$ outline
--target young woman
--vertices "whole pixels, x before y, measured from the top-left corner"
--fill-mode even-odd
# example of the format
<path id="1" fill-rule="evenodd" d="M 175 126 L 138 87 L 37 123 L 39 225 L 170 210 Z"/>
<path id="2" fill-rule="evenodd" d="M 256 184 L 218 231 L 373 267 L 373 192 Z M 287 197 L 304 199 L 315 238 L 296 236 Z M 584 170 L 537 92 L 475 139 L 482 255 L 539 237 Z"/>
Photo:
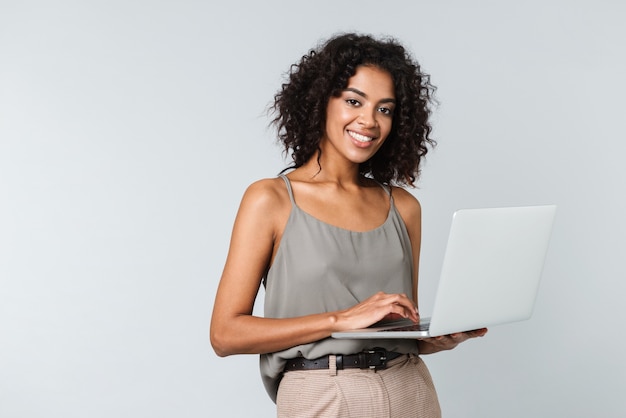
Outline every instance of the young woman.
<path id="1" fill-rule="evenodd" d="M 277 404 L 279 416 L 440 417 L 439 405 L 430 374 L 418 355 L 451 349 L 466 339 L 484 335 L 486 329 L 423 340 L 338 340 L 330 338 L 332 332 L 365 327 L 383 319 L 402 317 L 418 321 L 417 292 L 422 210 L 417 199 L 400 186 L 412 186 L 420 173 L 420 162 L 433 142 L 428 119 L 433 89 L 428 77 L 397 41 L 346 33 L 331 39 L 292 66 L 289 79 L 275 97 L 273 109 L 280 139 L 294 162 L 287 174 L 253 183 L 245 192 L 235 221 L 230 248 L 215 300 L 210 333 L 212 346 L 219 356 L 243 353 L 261 354 L 261 372 L 268 394 Z M 252 316 L 253 304 L 262 283 L 265 287 L 265 317 Z"/>

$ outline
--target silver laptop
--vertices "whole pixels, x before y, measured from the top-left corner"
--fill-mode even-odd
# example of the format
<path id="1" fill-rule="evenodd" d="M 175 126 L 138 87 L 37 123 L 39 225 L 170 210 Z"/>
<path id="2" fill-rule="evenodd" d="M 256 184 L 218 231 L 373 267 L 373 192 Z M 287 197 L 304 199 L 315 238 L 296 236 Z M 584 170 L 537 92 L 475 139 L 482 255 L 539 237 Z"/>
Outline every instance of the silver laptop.
<path id="1" fill-rule="evenodd" d="M 556 209 L 555 205 L 477 209 L 462 209 L 454 213 L 436 296 L 431 317 L 421 319 L 419 324 L 404 320 L 380 323 L 368 328 L 333 333 L 331 337 L 345 339 L 424 338 L 477 329 L 529 319 L 532 314 L 547 251 Z"/>

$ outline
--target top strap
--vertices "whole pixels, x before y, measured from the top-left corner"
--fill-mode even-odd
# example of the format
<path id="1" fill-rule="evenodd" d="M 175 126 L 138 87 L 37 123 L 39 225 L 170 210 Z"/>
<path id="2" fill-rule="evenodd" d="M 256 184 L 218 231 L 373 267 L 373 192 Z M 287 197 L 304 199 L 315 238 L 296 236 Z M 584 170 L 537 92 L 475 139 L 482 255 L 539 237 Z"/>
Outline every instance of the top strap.
<path id="1" fill-rule="evenodd" d="M 279 177 L 281 177 L 284 181 L 286 185 L 289 197 L 293 206 L 295 207 L 296 205 L 292 189 L 290 182 L 286 175 L 282 174 L 280 174 Z"/>
<path id="2" fill-rule="evenodd" d="M 372 180 L 378 184 L 387 194 L 390 198 L 392 198 L 391 191 L 391 187 L 389 186 L 387 186 L 372 178 L 370 179 Z"/>

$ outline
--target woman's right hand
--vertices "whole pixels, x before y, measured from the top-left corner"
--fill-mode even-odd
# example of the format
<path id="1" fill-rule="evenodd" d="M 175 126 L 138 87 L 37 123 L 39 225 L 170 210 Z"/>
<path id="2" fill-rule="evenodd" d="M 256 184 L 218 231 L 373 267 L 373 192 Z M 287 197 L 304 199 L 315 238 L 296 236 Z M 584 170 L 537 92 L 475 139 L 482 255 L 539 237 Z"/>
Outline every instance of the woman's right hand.
<path id="1" fill-rule="evenodd" d="M 419 322 L 419 316 L 417 308 L 411 299 L 404 294 L 390 294 L 382 292 L 377 292 L 372 296 L 348 309 L 341 311 L 337 314 L 337 327 L 339 331 L 364 328 L 382 320 L 405 319 L 409 319 L 416 323 Z"/>

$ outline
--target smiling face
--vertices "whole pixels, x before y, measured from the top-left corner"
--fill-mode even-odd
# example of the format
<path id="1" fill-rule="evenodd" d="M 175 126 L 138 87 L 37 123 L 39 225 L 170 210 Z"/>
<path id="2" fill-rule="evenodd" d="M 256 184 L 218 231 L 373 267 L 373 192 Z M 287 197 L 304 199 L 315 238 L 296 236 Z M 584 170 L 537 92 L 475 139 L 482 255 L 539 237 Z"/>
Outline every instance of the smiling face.
<path id="1" fill-rule="evenodd" d="M 391 75 L 386 71 L 373 66 L 359 66 L 353 76 L 349 79 L 346 87 L 338 97 L 331 96 L 327 105 L 325 134 L 320 143 L 323 156 L 335 152 L 345 159 L 353 163 L 361 163 L 366 161 L 374 155 L 382 145 L 391 131 L 395 101 L 394 85 Z"/>

